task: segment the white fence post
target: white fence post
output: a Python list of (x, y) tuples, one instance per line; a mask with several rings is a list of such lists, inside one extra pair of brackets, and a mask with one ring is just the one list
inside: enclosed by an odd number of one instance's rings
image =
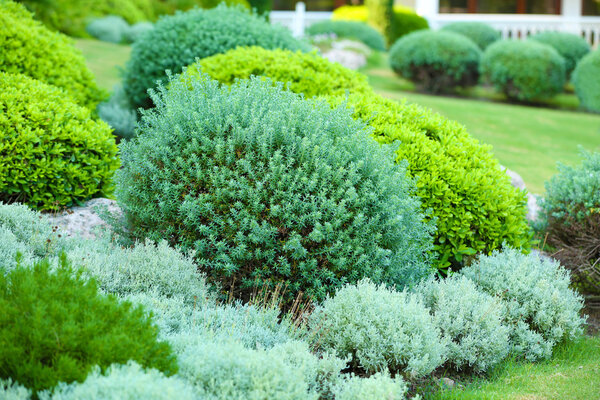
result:
[(432, 29), (436, 29), (439, 28), (438, 24), (439, 4), (439, 0), (416, 0), (415, 5), (415, 10), (418, 14), (427, 19)]
[(296, 3), (292, 29), (292, 32), (295, 37), (303, 37), (305, 32), (306, 6), (304, 2), (300, 1)]

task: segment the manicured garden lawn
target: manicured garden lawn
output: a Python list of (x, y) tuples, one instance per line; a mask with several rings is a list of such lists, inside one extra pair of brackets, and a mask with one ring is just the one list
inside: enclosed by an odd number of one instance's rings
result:
[[(398, 100), (407, 99), (408, 102), (420, 104), (464, 124), (472, 135), (483, 142), (493, 146), (493, 151), (503, 165), (518, 172), (524, 179), (531, 192), (541, 194), (544, 190), (544, 182), (556, 173), (556, 161), (570, 164), (577, 164), (579, 159), (579, 146), (589, 150), (600, 150), (600, 115), (571, 111), (558, 110), (452, 97), (434, 96), (411, 92), (414, 87), (411, 83), (399, 78), (388, 68), (384, 66), (385, 59), (381, 57), (363, 70), (369, 77), (370, 82), (380, 94)], [(564, 105), (572, 104), (578, 101), (571, 95), (564, 95), (558, 99), (553, 99)], [(493, 97), (486, 93), (486, 98)]]
[(97, 83), (102, 88), (111, 91), (115, 84), (117, 84), (121, 81), (119, 68), (124, 66), (129, 57), (130, 51), (130, 47), (125, 45), (121, 45), (90, 39), (75, 39), (76, 47), (82, 51), (87, 61), (88, 66), (92, 71), (96, 77)]

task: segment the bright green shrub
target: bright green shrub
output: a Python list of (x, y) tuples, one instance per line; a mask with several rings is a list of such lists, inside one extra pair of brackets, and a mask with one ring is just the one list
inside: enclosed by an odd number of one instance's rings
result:
[(131, 225), (132, 236), (166, 240), (187, 250), (193, 250), (200, 267), (212, 282), (219, 282), (226, 291), (234, 285), (235, 297), (247, 298), (254, 287), (286, 286), (285, 303), (300, 293), (319, 299), (335, 288), (366, 276), (400, 285), (409, 284), (429, 273), (428, 260), (431, 224), (423, 224), (418, 202), (412, 195), (413, 182), (406, 178), (404, 166), (393, 165), (390, 149), (382, 148), (367, 137), (363, 124), (353, 120), (346, 109), (333, 110), (324, 102), (308, 101), (260, 79), (239, 82), (227, 88), (203, 75), (187, 82), (172, 80), (168, 91), (163, 89), (155, 96), (156, 110), (144, 114), (140, 127), (141, 135), (121, 145), (123, 167), (117, 175), (117, 197)]
[(558, 167), (559, 173), (552, 177), (545, 185), (546, 194), (541, 203), (541, 211), (540, 215), (542, 223), (541, 232), (546, 244), (554, 248), (553, 256), (573, 272), (573, 277), (580, 289), (586, 292), (600, 294), (600, 153), (591, 153), (583, 152), (583, 162), (575, 168), (559, 163)]
[(377, 30), (364, 23), (349, 21), (344, 21), (324, 20), (310, 25), (307, 29), (307, 34), (314, 36), (316, 35), (333, 34), (340, 38), (345, 38), (357, 40), (375, 50), (384, 51), (386, 47), (384, 38)]
[(31, 391), (8, 378), (7, 380), (0, 379), (0, 397), (4, 400), (30, 400), (31, 396)]
[(458, 370), (465, 369), (472, 369), (478, 372), (485, 371), (502, 361), (507, 356), (509, 349), (509, 329), (502, 324), (503, 318), (503, 312), (502, 303), (497, 299), (479, 290), (472, 281), (461, 275), (453, 275), (443, 280), (428, 280), (417, 287), (417, 293), (423, 297), (424, 303), (431, 311), (435, 325), (439, 328), (448, 347), (448, 363)]
[(258, 47), (232, 49), (226, 53), (205, 58), (192, 65), (187, 71), (187, 75), (198, 75), (198, 68), (215, 80), (230, 85), (237, 79), (249, 79), (251, 75), (268, 77), (272, 80), (289, 84), (288, 89), (296, 93), (302, 93), (307, 99), (314, 96), (335, 95), (345, 95), (347, 91), (351, 93), (371, 93), (372, 91), (365, 76), (326, 59), (314, 53), (304, 53), (278, 49), (274, 50), (268, 50)]
[(575, 91), (583, 107), (591, 111), (600, 112), (600, 81), (597, 76), (600, 76), (600, 51), (596, 50), (583, 58), (578, 64), (573, 74), (573, 83), (575, 87)]
[(510, 337), (511, 351), (518, 356), (522, 356), (531, 361), (547, 358), (552, 354), (552, 348), (558, 343), (567, 339), (573, 339), (582, 334), (585, 319), (580, 317), (580, 312), (583, 306), (583, 298), (578, 294), (569, 288), (571, 275), (557, 262), (549, 258), (542, 258), (536, 255), (523, 255), (518, 251), (510, 248), (500, 252), (495, 252), (489, 256), (483, 256), (474, 264), (462, 270), (461, 274), (472, 280), (482, 290), (493, 296), (499, 296), (504, 303), (504, 322), (510, 329)]
[(124, 89), (134, 108), (142, 107), (147, 108), (153, 106), (146, 89), (156, 88), (156, 81), (166, 82), (167, 78), (166, 69), (178, 74), (186, 66), (191, 64), (198, 58), (203, 58), (242, 46), (260, 46), (266, 48), (283, 48), (293, 50), (308, 50), (308, 45), (293, 38), (290, 32), (283, 27), (275, 26), (241, 8), (228, 8), (224, 6), (209, 10), (195, 9), (187, 12), (165, 17), (157, 22), (154, 29), (141, 37), (133, 45), (130, 59), (124, 73)]
[[(526, 218), (526, 199), (524, 193), (514, 188), (487, 146), (481, 144), (470, 136), (462, 125), (414, 105), (401, 104), (378, 96), (351, 95), (347, 103), (354, 111), (354, 117), (364, 119), (374, 129), (373, 136), (379, 143), (401, 142), (396, 153), (396, 161), (407, 160), (409, 173), (417, 179), (417, 195), (421, 198), (423, 210), (431, 209), (431, 214), (427, 217), (436, 220), (435, 249), (439, 254), (438, 267), (445, 268), (451, 265), (458, 270), (468, 257), (480, 252), (488, 253), (502, 246), (503, 242), (516, 247), (529, 249), (530, 233)], [(344, 97), (332, 101), (337, 104), (345, 102)]]
[(450, 91), (459, 86), (465, 87), (475, 85), (478, 80), (478, 70), (481, 52), (475, 43), (464, 36), (448, 32), (424, 30), (408, 34), (397, 41), (390, 49), (389, 55), (391, 68), (398, 74), (413, 81), (419, 88), (427, 92), (437, 93)]
[(481, 73), (483, 77), (495, 86), (497, 90), (502, 92), (511, 99), (528, 102), (543, 98), (550, 97), (562, 91), (565, 83), (565, 61), (556, 50), (550, 46), (531, 40), (524, 41), (518, 40), (503, 40), (490, 45), (486, 50), (481, 61)]
[(31, 14), (26, 11), (24, 7), (9, 0), (0, 0), (0, 72), (5, 72), (13, 74), (23, 74), (63, 89), (79, 104), (93, 110), (100, 101), (105, 97), (105, 93), (96, 86), (93, 75), (87, 67), (82, 54), (73, 47), (72, 41), (63, 35), (51, 32), (37, 21), (33, 19)]
[(86, 30), (91, 36), (100, 40), (103, 41), (115, 43), (123, 43), (125, 32), (129, 29), (129, 25), (121, 16), (112, 16), (112, 15), (92, 20), (87, 26)]
[(393, 12), (393, 0), (365, 0), (365, 5), (368, 11), (368, 23), (384, 35), (388, 40), (391, 36), (391, 24)]
[(156, 18), (154, 0), (104, 0), (100, 1), (94, 0), (17, 0), (34, 13), (36, 18), (41, 21), (50, 29), (60, 31), (70, 36), (81, 37), (86, 37), (86, 25), (92, 18), (99, 18), (111, 15), (122, 17), (129, 23), (151, 20)]
[(476, 22), (454, 22), (456, 23), (451, 23), (442, 27), (442, 31), (446, 31), (456, 33), (465, 36), (477, 44), (482, 51), (486, 49), (491, 44), (501, 39), (501, 35), (499, 31), (484, 23)]
[(308, 321), (313, 333), (311, 339), (321, 350), (334, 353), (341, 357), (351, 354), (350, 366), (353, 370), (364, 371), (368, 374), (389, 370), (393, 373), (405, 372), (415, 376), (422, 376), (428, 374), (444, 362), (446, 355), (446, 348), (440, 337), (440, 333), (428, 311), (417, 296), (379, 286), (367, 280), (363, 280), (354, 285), (346, 285), (315, 308)]
[(109, 194), (112, 190), (112, 175), (119, 165), (116, 145), (108, 126), (102, 122), (90, 119), (90, 111), (73, 103), (62, 90), (25, 76), (0, 73), (0, 157), (3, 161), (0, 165), (0, 202), (21, 202), (43, 210), (57, 210), (92, 197)]
[(145, 366), (156, 368), (170, 375), (176, 372), (177, 366), (168, 344), (157, 341), (157, 330), (141, 308), (133, 308), (127, 303), (119, 303), (115, 297), (99, 295), (97, 287), (93, 280), (84, 281), (68, 264), (66, 258), (62, 257), (57, 271), (51, 273), (48, 262), (42, 262), (30, 267), (18, 267), (0, 277), (0, 378), (5, 379), (9, 377), (35, 392), (53, 387), (60, 381), (68, 383), (75, 381), (82, 382), (95, 364), (105, 368), (114, 363), (124, 363), (132, 359)]
[(392, 379), (387, 373), (377, 373), (367, 378), (362, 378), (354, 376), (344, 380), (335, 390), (335, 400), (378, 400), (382, 399), (389, 400), (404, 400), (409, 387), (399, 375)]
[(272, 10), (273, 6), (273, 0), (249, 0), (250, 7), (254, 10), (260, 15), (267, 14)]
[(571, 33), (552, 31), (547, 31), (531, 36), (530, 39), (549, 45), (555, 49), (564, 59), (567, 78), (570, 78), (572, 73), (580, 59), (581, 59), (590, 52), (590, 46), (585, 39), (580, 36)]
[(126, 365), (112, 364), (104, 373), (96, 366), (82, 383), (60, 384), (54, 391), (45, 393), (40, 396), (41, 400), (87, 400), (91, 399), (104, 400), (136, 400), (140, 399), (151, 400), (169, 400), (173, 399), (190, 400), (197, 399), (193, 389), (178, 377), (167, 377), (155, 369), (144, 370), (137, 362), (130, 361)]

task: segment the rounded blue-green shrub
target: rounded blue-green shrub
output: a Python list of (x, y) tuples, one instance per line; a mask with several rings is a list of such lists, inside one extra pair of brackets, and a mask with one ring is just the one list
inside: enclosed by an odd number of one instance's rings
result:
[(570, 77), (577, 64), (586, 54), (590, 52), (590, 46), (585, 39), (578, 35), (566, 32), (548, 31), (531, 36), (530, 39), (549, 45), (555, 49), (565, 60), (565, 66), (567, 77)]
[(121, 146), (124, 167), (117, 176), (117, 197), (130, 224), (130, 232), (137, 238), (165, 239), (172, 244), (194, 252), (200, 267), (210, 280), (233, 292), (236, 297), (247, 298), (255, 287), (284, 285), (286, 301), (300, 293), (318, 299), (347, 282), (354, 282), (366, 276), (400, 285), (410, 284), (428, 274), (428, 253), (432, 246), (431, 225), (424, 223), (418, 200), (413, 196), (414, 182), (406, 176), (405, 164), (394, 165), (391, 148), (383, 148), (370, 139), (363, 123), (353, 120), (347, 109), (331, 109), (327, 103), (308, 100), (260, 78), (235, 83), (230, 87), (223, 87), (201, 73), (198, 79), (171, 81), (169, 90), (162, 89), (153, 97), (157, 109), (143, 113), (139, 136)]
[(460, 34), (470, 39), (479, 46), (481, 50), (485, 50), (489, 45), (501, 39), (501, 35), (499, 31), (484, 23), (478, 22), (456, 22), (443, 26), (442, 31), (452, 32)]
[(307, 28), (307, 34), (315, 36), (313, 35), (333, 34), (340, 38), (345, 38), (357, 40), (375, 50), (382, 51), (386, 50), (385, 40), (379, 32), (365, 23), (354, 21), (325, 20), (315, 23)]
[(600, 112), (600, 51), (596, 50), (583, 58), (578, 64), (573, 74), (573, 83), (575, 87), (575, 91), (583, 107), (591, 111)]

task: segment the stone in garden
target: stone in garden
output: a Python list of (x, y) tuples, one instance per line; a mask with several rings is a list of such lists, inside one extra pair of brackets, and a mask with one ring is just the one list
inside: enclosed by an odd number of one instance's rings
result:
[(336, 62), (342, 65), (347, 68), (355, 70), (358, 69), (366, 64), (366, 56), (357, 52), (351, 50), (335, 49), (335, 48), (323, 53), (323, 57), (327, 59), (332, 62)]
[(98, 198), (87, 201), (83, 206), (78, 206), (53, 215), (48, 215), (49, 219), (53, 226), (58, 226), (62, 233), (68, 236), (77, 236), (85, 238), (93, 238), (97, 236), (96, 231), (107, 227), (107, 223), (100, 218), (100, 214), (105, 208), (111, 215), (120, 215), (121, 211), (116, 202), (116, 201), (104, 198)]
[(371, 50), (368, 46), (361, 42), (347, 39), (344, 39), (332, 42), (331, 45), (333, 49), (343, 50), (347, 50), (357, 52), (363, 54), (367, 56), (371, 54)]
[[(540, 208), (537, 203), (537, 199), (535, 195), (529, 192), (527, 194), (527, 205), (528, 211), (526, 216), (529, 221), (533, 221), (537, 220)], [(503, 166), (501, 167), (511, 179), (511, 183), (513, 186), (522, 190), (526, 190), (526, 186), (521, 176), (517, 173)]]
[(452, 389), (455, 385), (455, 381), (447, 377), (444, 377), (440, 379), (440, 381), (441, 385), (447, 388)]

